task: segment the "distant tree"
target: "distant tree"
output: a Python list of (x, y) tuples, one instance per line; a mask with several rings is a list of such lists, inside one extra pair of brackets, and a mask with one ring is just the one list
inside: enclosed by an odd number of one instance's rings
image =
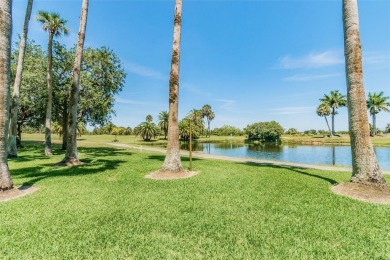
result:
[(125, 135), (131, 135), (132, 134), (132, 130), (131, 127), (126, 127), (125, 130)]
[(17, 121), (18, 121), (17, 117), (19, 108), (19, 104), (20, 88), (22, 80), (23, 68), (24, 59), (26, 47), (27, 37), (33, 2), (33, 0), (28, 0), (24, 23), (23, 30), (20, 40), (19, 49), (19, 54), (16, 72), (15, 78), (13, 86), (13, 90), (11, 106), (11, 110), (9, 138), (9, 149), (8, 157), (17, 157), (17, 142), (16, 138), (17, 134)]
[(154, 123), (146, 121), (146, 122), (141, 123), (138, 127), (139, 127), (139, 134), (143, 139), (145, 141), (150, 141), (154, 138), (158, 136), (159, 132), (159, 130), (157, 126)]
[(147, 121), (145, 122), (152, 122), (153, 121), (153, 117), (151, 115), (147, 115), (145, 120)]
[(158, 116), (158, 121), (159, 119), (158, 125), (160, 128), (164, 133), (164, 139), (168, 139), (167, 138), (168, 127), (169, 115), (167, 111), (161, 111)]
[(242, 130), (236, 127), (228, 125), (223, 125), (222, 127), (218, 128), (214, 128), (211, 133), (214, 135), (219, 136), (241, 136), (244, 134)]
[(390, 123), (388, 123), (385, 129), (386, 133), (390, 133)]
[(322, 102), (318, 107), (316, 111), (317, 115), (321, 117), (324, 117), (328, 128), (330, 133), (331, 138), (333, 135), (328, 122), (327, 118), (332, 112), (331, 108), (328, 103)]
[(13, 182), (10, 173), (7, 161), (7, 150), (6, 141), (8, 137), (9, 121), (9, 110), (10, 104), (9, 100), (10, 84), (10, 72), (11, 50), (12, 20), (12, 0), (2, 0), (0, 3), (0, 141), (0, 191), (8, 190), (13, 188)]
[(389, 97), (384, 97), (382, 92), (379, 93), (375, 93), (371, 94), (371, 93), (368, 94), (367, 107), (372, 117), (372, 126), (371, 136), (375, 136), (377, 131), (376, 124), (376, 113), (377, 115), (380, 111), (389, 112), (390, 112), (389, 108), (390, 106), (390, 102), (388, 101)]
[(299, 133), (297, 129), (293, 128), (291, 128), (287, 130), (286, 133), (287, 134), (291, 135), (295, 135)]
[(309, 129), (311, 130), (306, 130), (305, 129), (304, 134), (309, 135), (316, 135), (317, 134), (317, 130), (313, 129)]
[(280, 139), (284, 131), (283, 127), (277, 122), (276, 121), (273, 121), (269, 122), (260, 122), (252, 124), (247, 126), (245, 130), (248, 136), (248, 139), (252, 141), (271, 142), (276, 142), (280, 141)]
[(334, 90), (336, 91), (331, 91), (330, 95), (328, 95), (324, 94), (324, 98), (320, 99), (321, 102), (326, 104), (331, 108), (332, 112), (331, 111), (332, 119), (332, 135), (335, 135), (335, 125), (334, 118), (337, 113), (339, 113), (335, 110), (338, 109), (340, 107), (344, 107), (347, 105), (347, 101), (346, 96), (341, 94), (338, 90)]
[(51, 125), (52, 115), (53, 93), (53, 84), (52, 80), (53, 76), (52, 67), (52, 48), (53, 38), (56, 36), (65, 35), (68, 33), (68, 29), (66, 26), (67, 21), (61, 18), (58, 13), (51, 13), (43, 11), (39, 11), (35, 19), (42, 24), (43, 30), (49, 32), (48, 46), (48, 50), (47, 52), (48, 56), (47, 75), (48, 97), (46, 112), (45, 131), (45, 155), (52, 155), (51, 140)]
[(354, 183), (358, 183), (371, 186), (380, 186), (385, 189), (389, 189), (379, 166), (372, 143), (369, 137), (369, 125), (368, 116), (365, 109), (366, 103), (364, 92), (362, 54), (359, 29), (359, 20), (357, 0), (343, 0), (342, 10), (343, 14), (344, 44), (347, 90), (348, 100), (349, 130), (351, 142), (352, 162), (352, 176), (350, 181)]
[(215, 116), (214, 112), (212, 110), (211, 106), (207, 104), (203, 106), (201, 110), (202, 112), (202, 117), (205, 118), (206, 118), (208, 126), (206, 136), (210, 137), (210, 123), (213, 119), (214, 121)]

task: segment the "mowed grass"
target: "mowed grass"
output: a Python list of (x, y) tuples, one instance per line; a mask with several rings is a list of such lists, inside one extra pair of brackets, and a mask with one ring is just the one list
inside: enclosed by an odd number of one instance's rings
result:
[[(36, 185), (40, 190), (22, 198), (0, 204), (0, 259), (29, 259), (224, 259), (390, 259), (390, 206), (373, 205), (334, 195), (329, 189), (334, 183), (348, 181), (349, 173), (331, 172), (294, 168), (271, 167), (251, 164), (194, 159), (194, 168), (201, 173), (190, 179), (163, 181), (144, 179), (145, 175), (159, 168), (162, 164), (165, 155), (155, 153), (105, 147), (79, 147), (80, 158), (87, 164), (77, 167), (62, 167), (53, 165), (63, 159), (63, 152), (55, 145), (55, 156), (48, 158), (44, 156), (42, 142), (25, 142), (25, 148), (19, 151), (19, 157), (8, 161), (16, 185)], [(183, 157), (183, 165), (188, 168), (188, 159)]]

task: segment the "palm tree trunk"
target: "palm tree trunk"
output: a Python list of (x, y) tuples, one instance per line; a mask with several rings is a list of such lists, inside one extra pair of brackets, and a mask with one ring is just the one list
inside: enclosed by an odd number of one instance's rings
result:
[(75, 61), (73, 69), (73, 80), (70, 92), (69, 110), (68, 121), (68, 133), (66, 154), (63, 162), (67, 164), (78, 164), (79, 162), (78, 154), (77, 149), (77, 113), (79, 97), (80, 73), (85, 36), (86, 30), (88, 10), (89, 0), (83, 0), (82, 4), (82, 8), (80, 20), (80, 27), (78, 37), (78, 41), (76, 53)]
[(350, 182), (359, 183), (384, 187), (387, 187), (386, 183), (376, 158), (370, 137), (370, 133), (364, 89), (362, 63), (362, 55), (359, 31), (359, 24), (357, 0), (343, 0), (343, 12), (344, 40), (346, 71), (346, 78), (348, 91), (347, 95), (348, 99), (349, 125), (349, 129), (351, 141), (352, 157), (352, 164), (353, 172)]
[(67, 125), (68, 123), (68, 105), (67, 100), (68, 99), (64, 98), (63, 107), (63, 113), (62, 120), (63, 118), (62, 127), (62, 135), (63, 139), (62, 146), (62, 150), (66, 150), (67, 148), (68, 129)]
[(52, 75), (52, 49), (53, 33), (49, 31), (48, 50), (48, 62), (47, 73), (48, 95), (47, 108), (46, 112), (45, 127), (45, 155), (52, 155), (51, 138), (51, 126), (52, 108), (53, 96)]
[(335, 116), (335, 110), (336, 109), (332, 108), (332, 129), (331, 136), (332, 136), (336, 135), (335, 130), (335, 118), (334, 120)]
[(208, 125), (208, 134), (207, 132), (209, 138), (210, 136), (210, 121), (211, 120), (207, 119)]
[(324, 116), (324, 117), (326, 121), (326, 125), (327, 123), (328, 129), (329, 130), (331, 137), (332, 135), (332, 131), (331, 130), (326, 116)]
[(373, 117), (373, 131), (372, 136), (374, 137), (376, 134), (376, 115), (374, 112)]
[(181, 21), (182, 19), (182, 0), (176, 0), (174, 22), (174, 31), (171, 68), (169, 87), (169, 112), (168, 135), (168, 139), (166, 155), (162, 168), (163, 171), (168, 171), (177, 172), (184, 170), (181, 164), (180, 153), (179, 131), (178, 122), (178, 109), (179, 87), (179, 76), (180, 54)]
[(16, 142), (17, 130), (17, 121), (18, 109), (21, 81), (22, 81), (23, 67), (24, 57), (25, 53), (29, 22), (31, 15), (33, 0), (28, 0), (28, 3), (24, 23), (23, 32), (21, 36), (19, 50), (19, 54), (17, 68), (14, 83), (14, 87), (12, 99), (11, 112), (10, 130), (9, 145), (9, 157), (17, 157), (17, 146)]
[(12, 7), (11, 0), (2, 0), (0, 3), (0, 191), (8, 190), (13, 188), (13, 184), (7, 162), (7, 144), (9, 124), (10, 82), (10, 72), (11, 50), (12, 20)]

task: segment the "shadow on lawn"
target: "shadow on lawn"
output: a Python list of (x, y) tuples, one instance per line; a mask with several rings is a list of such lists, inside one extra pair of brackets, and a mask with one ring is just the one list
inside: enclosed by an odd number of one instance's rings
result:
[[(147, 157), (147, 159), (152, 160), (157, 160), (163, 162), (165, 159), (165, 155), (151, 155)], [(181, 157), (181, 161), (184, 162), (188, 162), (189, 160), (189, 158), (187, 157)], [(192, 158), (192, 161), (199, 161), (204, 159), (196, 158)]]
[[(26, 178), (30, 179), (26, 181), (21, 185), (31, 186), (44, 179), (58, 177), (67, 177), (82, 176), (101, 173), (107, 170), (114, 170), (127, 161), (114, 158), (106, 159), (105, 156), (116, 156), (120, 154), (125, 155), (131, 155), (130, 151), (114, 149), (115, 148), (100, 147), (88, 148), (84, 147), (77, 150), (85, 155), (84, 156), (81, 161), (85, 163), (84, 165), (76, 166), (59, 166), (52, 163), (47, 163), (47, 159), (52, 159), (51, 157), (41, 156), (37, 152), (37, 156), (33, 155), (25, 156), (24, 155), (13, 159), (15, 161), (28, 161), (39, 160), (39, 164), (32, 167), (26, 167), (12, 170), (12, 176), (16, 176), (20, 178)], [(37, 147), (31, 147), (26, 148), (35, 151), (36, 151)]]
[(246, 162), (244, 163), (239, 163), (237, 164), (241, 164), (249, 166), (258, 167), (262, 168), (265, 167), (276, 169), (283, 169), (288, 170), (304, 175), (311, 177), (317, 178), (328, 182), (333, 185), (338, 184), (338, 182), (332, 179), (322, 176), (314, 174), (309, 173), (302, 170), (307, 170), (307, 168), (294, 167), (294, 166), (277, 165), (265, 163), (261, 164), (250, 162)]

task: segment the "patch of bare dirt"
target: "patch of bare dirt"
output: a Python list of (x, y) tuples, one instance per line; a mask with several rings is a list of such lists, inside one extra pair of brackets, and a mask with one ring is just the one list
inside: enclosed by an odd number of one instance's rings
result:
[(383, 188), (355, 183), (343, 183), (332, 187), (332, 191), (339, 195), (345, 196), (354, 199), (365, 202), (373, 203), (378, 204), (390, 205), (390, 188)]
[(21, 197), (25, 196), (34, 192), (38, 190), (39, 188), (31, 186), (22, 186), (20, 187), (16, 187), (12, 189), (1, 192), (0, 193), (0, 202), (4, 202)]
[(181, 179), (190, 178), (198, 174), (198, 172), (190, 171), (171, 172), (167, 171), (160, 171), (160, 170), (151, 173), (145, 176), (145, 178), (159, 180), (168, 180)]

